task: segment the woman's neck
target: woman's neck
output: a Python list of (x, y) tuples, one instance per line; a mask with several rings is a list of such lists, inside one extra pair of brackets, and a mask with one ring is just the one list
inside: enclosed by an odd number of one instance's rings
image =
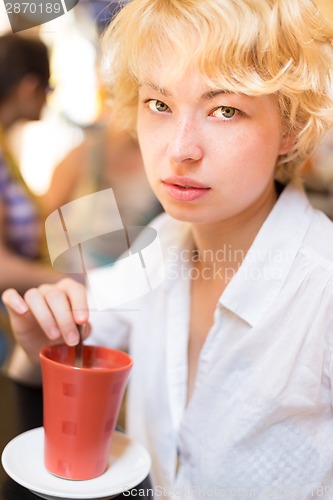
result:
[(247, 208), (244, 212), (230, 219), (209, 224), (192, 224), (192, 233), (197, 256), (207, 265), (210, 263), (215, 266), (239, 267), (259, 231), (263, 223), (271, 211), (277, 200), (277, 193), (273, 188), (251, 206)]

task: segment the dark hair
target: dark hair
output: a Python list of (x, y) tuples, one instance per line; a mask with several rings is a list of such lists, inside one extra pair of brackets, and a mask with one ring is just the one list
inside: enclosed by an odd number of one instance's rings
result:
[(30, 74), (34, 75), (40, 80), (41, 84), (47, 86), (50, 74), (48, 53), (46, 45), (38, 39), (25, 37), (15, 34), (7, 34), (0, 37), (0, 103), (5, 100), (15, 85), (19, 83), (26, 75)]

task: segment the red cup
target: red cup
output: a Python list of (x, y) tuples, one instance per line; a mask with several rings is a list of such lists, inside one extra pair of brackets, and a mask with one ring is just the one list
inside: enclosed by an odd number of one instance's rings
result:
[(124, 352), (104, 347), (83, 346), (83, 367), (75, 367), (75, 348), (62, 344), (44, 347), (40, 353), (43, 382), (44, 426), (45, 434), (44, 459), (46, 469), (53, 474), (66, 479), (79, 480), (92, 479), (102, 474), (107, 468), (112, 435), (115, 427), (132, 364), (132, 358)]

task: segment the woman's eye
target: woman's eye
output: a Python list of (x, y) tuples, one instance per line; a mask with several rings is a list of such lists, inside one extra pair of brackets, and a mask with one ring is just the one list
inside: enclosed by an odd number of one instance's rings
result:
[(220, 117), (226, 119), (230, 119), (234, 117), (237, 111), (237, 109), (233, 107), (227, 106), (220, 106), (219, 108), (215, 109), (213, 113), (212, 114), (213, 116)]
[(159, 100), (149, 100), (148, 103), (149, 108), (153, 111), (164, 112), (168, 111), (169, 109), (169, 107), (163, 102)]

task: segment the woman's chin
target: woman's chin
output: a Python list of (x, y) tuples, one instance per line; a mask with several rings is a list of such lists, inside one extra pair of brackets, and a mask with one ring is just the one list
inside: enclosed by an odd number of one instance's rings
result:
[(208, 224), (213, 222), (217, 222), (216, 214), (208, 214), (205, 208), (193, 205), (186, 204), (178, 205), (166, 203), (162, 203), (162, 205), (166, 213), (167, 213), (173, 218), (177, 220), (189, 223), (196, 224)]

